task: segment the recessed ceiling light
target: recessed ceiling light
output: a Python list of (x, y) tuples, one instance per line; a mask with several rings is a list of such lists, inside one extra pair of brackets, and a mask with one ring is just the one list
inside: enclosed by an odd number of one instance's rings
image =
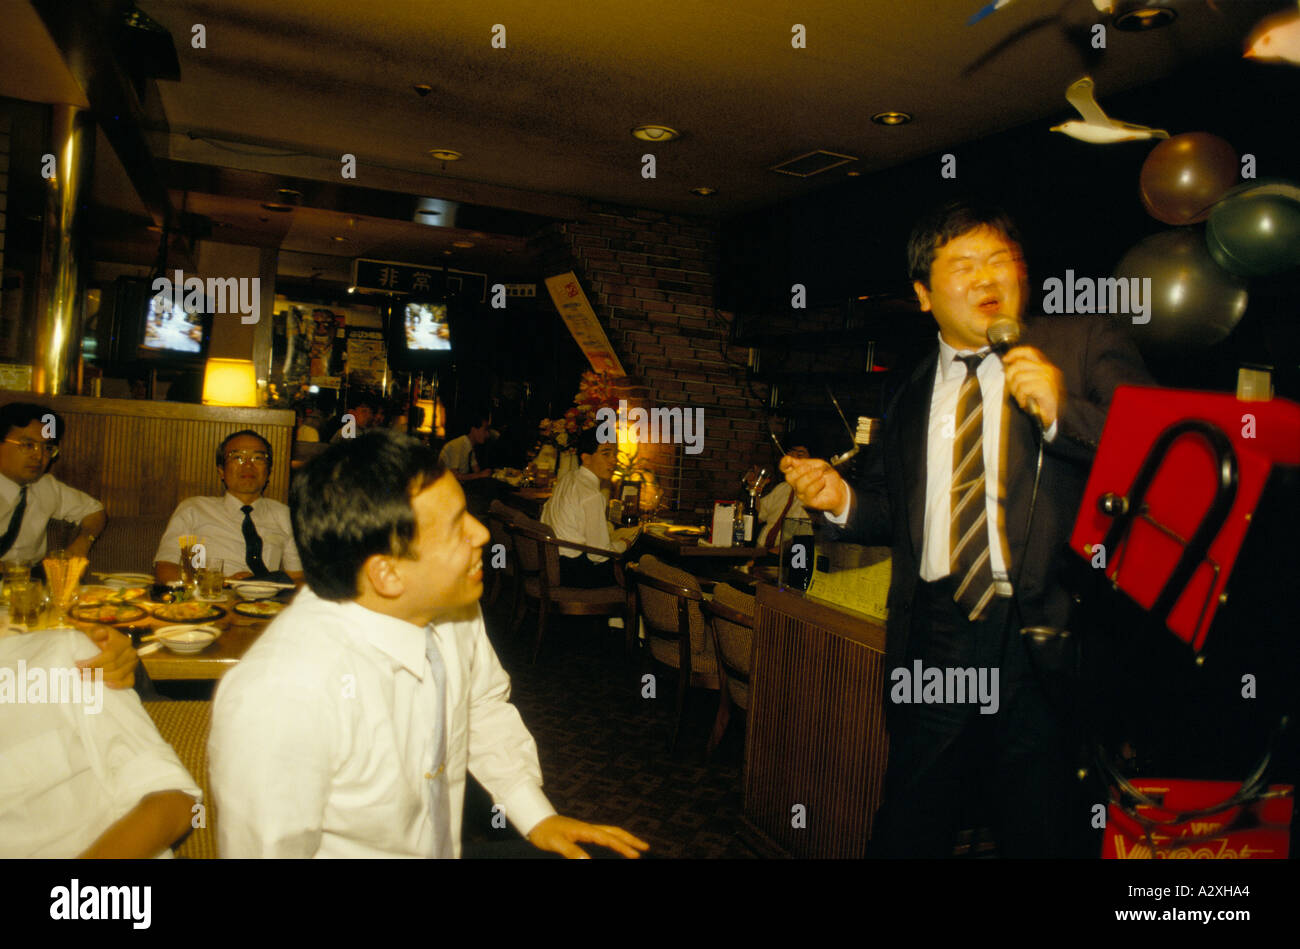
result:
[(261, 207), (266, 210), (278, 213), (287, 213), (293, 211), (293, 206), (285, 204), (273, 203), (266, 202), (261, 204)]
[(910, 113), (888, 110), (877, 113), (870, 119), (875, 123), (888, 126), (894, 126), (906, 124), (912, 121), (913, 117)]
[(332, 235), (331, 240), (335, 242), (343, 242), (349, 239), (345, 237), (340, 235)]
[(288, 204), (296, 204), (302, 199), (302, 193), (294, 189), (286, 188), (281, 188), (277, 190), (277, 196), (280, 202)]
[(716, 189), (705, 186), (700, 186), (690, 189), (691, 193), (703, 197), (707, 197), (716, 194)]
[(851, 177), (856, 177), (861, 176), (861, 172), (854, 170), (850, 170), (846, 172), (846, 176)]
[(428, 95), (432, 90), (432, 86), (424, 83), (420, 83), (418, 84), (414, 84), (412, 88), (419, 96), (424, 97)]
[(453, 149), (441, 148), (434, 148), (429, 150), (429, 155), (437, 160), (444, 161), (458, 161), (463, 157), (461, 153)]
[(356, 286), (351, 286), (347, 288), (347, 293), (352, 294), (356, 293)]
[(473, 242), (465, 240), (458, 240), (453, 242), (453, 247), (464, 249), (468, 249), (475, 246)]
[(1131, 32), (1147, 31), (1167, 26), (1177, 18), (1177, 11), (1160, 4), (1140, 2), (1127, 4), (1115, 15), (1114, 26), (1119, 30)]
[(680, 133), (670, 127), (653, 124), (644, 124), (632, 129), (631, 134), (639, 140), (655, 143), (661, 143), (671, 141), (680, 137)]

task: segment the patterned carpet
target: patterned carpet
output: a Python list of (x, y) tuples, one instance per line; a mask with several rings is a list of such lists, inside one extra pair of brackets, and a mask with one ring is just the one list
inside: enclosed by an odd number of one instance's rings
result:
[[(536, 666), (527, 664), (537, 620), (529, 616), (517, 636), (509, 636), (505, 596), (496, 606), (485, 606), (489, 634), (513, 683), (513, 700), (538, 744), (547, 796), (562, 814), (589, 821), (619, 825), (650, 843), (657, 858), (751, 858), (756, 855), (738, 838), (744, 732), (742, 715), (734, 715), (726, 736), (707, 765), (703, 755), (716, 711), (718, 693), (694, 689), (689, 697), (679, 745), (673, 756), (667, 750), (676, 684), (671, 672), (659, 668), (655, 700), (641, 698), (640, 670), (632, 670), (624, 659), (622, 630), (597, 631), (593, 620), (559, 618), (553, 621)], [(464, 827), (465, 840), (486, 841), (514, 835), (491, 829), (490, 799), (471, 781)]]

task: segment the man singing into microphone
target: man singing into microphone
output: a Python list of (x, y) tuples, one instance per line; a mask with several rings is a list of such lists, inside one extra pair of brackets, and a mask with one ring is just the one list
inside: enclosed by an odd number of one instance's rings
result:
[[(939, 326), (938, 344), (897, 392), (886, 414), (882, 448), (863, 482), (851, 487), (824, 460), (783, 458), (781, 468), (805, 508), (823, 511), (839, 539), (893, 547), (884, 691), (891, 750), (882, 807), (876, 816), (870, 853), (890, 857), (951, 856), (955, 831), (991, 825), (1000, 856), (1066, 856), (1086, 834), (1091, 813), (1074, 803), (1073, 751), (1051, 702), (1034, 677), (1019, 631), (1024, 626), (1068, 627), (1070, 601), (1056, 577), (1113, 391), (1119, 385), (1151, 382), (1133, 346), (1104, 316), (1021, 319), (1029, 288), (1016, 226), (1002, 210), (969, 202), (950, 202), (917, 223), (909, 243), (909, 269), (922, 310), (932, 313)], [(997, 686), (996, 709), (948, 694), (919, 702), (902, 674), (914, 675), (921, 670), (986, 669)], [(1043, 451), (1041, 482), (1033, 490), (1040, 443)]]

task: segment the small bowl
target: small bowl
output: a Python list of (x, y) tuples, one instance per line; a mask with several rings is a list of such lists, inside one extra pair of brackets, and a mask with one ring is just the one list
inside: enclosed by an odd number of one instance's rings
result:
[(203, 625), (172, 625), (159, 628), (155, 633), (156, 639), (173, 652), (182, 655), (190, 655), (199, 653), (213, 643), (220, 636), (220, 631), (214, 627)]
[(251, 600), (258, 600), (272, 598), (280, 592), (280, 587), (269, 584), (235, 582), (230, 585), (241, 598)]

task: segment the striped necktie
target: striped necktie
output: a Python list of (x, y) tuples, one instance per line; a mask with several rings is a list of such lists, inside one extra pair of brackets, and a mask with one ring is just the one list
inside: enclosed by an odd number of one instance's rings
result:
[(995, 591), (990, 557), (983, 444), (983, 398), (976, 370), (986, 354), (956, 355), (966, 367), (966, 374), (959, 392), (956, 414), (951, 492), (950, 551), (951, 576), (958, 583), (953, 598), (972, 622), (982, 618)]
[(434, 689), (431, 729), (432, 749), (432, 770), (427, 774), (431, 784), (431, 816), (434, 833), (434, 848), (431, 856), (438, 858), (450, 858), (454, 856), (450, 809), (450, 797), (446, 764), (447, 749), (446, 732), (446, 668), (430, 625), (427, 633), (426, 652), (430, 665)]

